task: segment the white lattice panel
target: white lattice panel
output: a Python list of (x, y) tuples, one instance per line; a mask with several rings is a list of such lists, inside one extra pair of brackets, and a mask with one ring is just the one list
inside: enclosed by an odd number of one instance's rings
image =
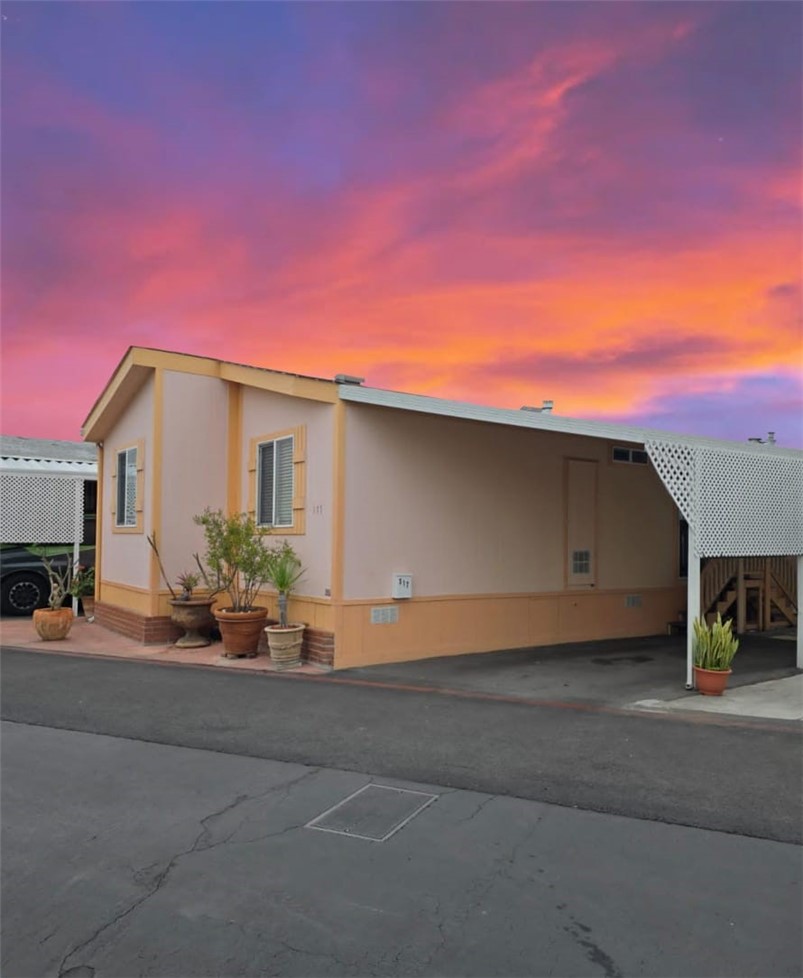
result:
[(758, 556), (803, 554), (803, 459), (699, 448), (698, 521), (699, 548), (702, 556)]
[(655, 468), (687, 522), (693, 527), (696, 522), (695, 473), (695, 449), (687, 444), (672, 441), (662, 442), (653, 441), (646, 443), (645, 447)]
[[(23, 475), (1, 474), (0, 479), (0, 540), (4, 543), (44, 543), (63, 544), (83, 541), (83, 506), (84, 484), (82, 479)], [(76, 496), (79, 504), (76, 511)]]
[(695, 534), (697, 555), (701, 557), (803, 555), (803, 456), (757, 451), (743, 451), (669, 441), (646, 442), (646, 448), (659, 475)]

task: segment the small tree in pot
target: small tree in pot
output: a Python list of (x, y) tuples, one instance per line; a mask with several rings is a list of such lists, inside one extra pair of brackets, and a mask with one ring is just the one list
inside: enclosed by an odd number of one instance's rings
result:
[(36, 609), (33, 613), (33, 624), (41, 639), (46, 641), (55, 640), (62, 640), (67, 637), (71, 628), (74, 615), (71, 607), (62, 607), (71, 590), (73, 579), (73, 566), (70, 556), (65, 553), (50, 553), (46, 547), (34, 547), (33, 550), (40, 558), (46, 571), (50, 586), (47, 608)]
[(281, 548), (275, 551), (272, 556), (269, 582), (278, 591), (279, 625), (268, 625), (265, 630), (267, 634), (271, 657), (278, 668), (283, 669), (299, 666), (305, 625), (301, 623), (288, 623), (287, 614), (287, 599), (305, 573), (300, 560), (290, 544), (285, 541)]
[(206, 541), (206, 552), (203, 561), (197, 553), (195, 559), (204, 582), (212, 591), (228, 593), (229, 606), (215, 610), (214, 614), (220, 627), (226, 657), (255, 657), (268, 608), (254, 605), (260, 589), (269, 581), (274, 550), (265, 546), (264, 539), (270, 531), (257, 526), (252, 516), (245, 513), (224, 514), (221, 510), (208, 509), (193, 518), (203, 528)]
[(176, 577), (176, 583), (181, 591), (177, 593), (167, 576), (156, 541), (154, 533), (146, 538), (155, 555), (161, 575), (170, 593), (171, 619), (177, 626), (183, 629), (184, 633), (174, 644), (179, 648), (198, 648), (210, 646), (211, 642), (209, 631), (214, 623), (211, 610), (217, 592), (213, 589), (203, 598), (193, 598), (193, 592), (200, 582), (200, 575), (193, 572), (184, 571)]

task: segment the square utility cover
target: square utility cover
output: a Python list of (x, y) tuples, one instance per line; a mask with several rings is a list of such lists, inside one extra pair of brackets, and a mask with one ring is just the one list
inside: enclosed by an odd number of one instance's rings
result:
[(416, 791), (375, 784), (368, 784), (308, 823), (306, 827), (373, 841), (384, 842), (439, 796)]

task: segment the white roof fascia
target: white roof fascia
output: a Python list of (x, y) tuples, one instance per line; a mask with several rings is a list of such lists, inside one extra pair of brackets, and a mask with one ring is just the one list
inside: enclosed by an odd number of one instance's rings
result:
[(39, 475), (69, 477), (96, 480), (98, 471), (97, 464), (93, 462), (67, 461), (51, 459), (36, 459), (9, 457), (0, 457), (0, 474), (7, 475)]
[(707, 447), (762, 456), (803, 458), (803, 451), (766, 444), (720, 440), (674, 433), (653, 429), (571, 418), (553, 414), (510, 409), (495, 408), (469, 403), (341, 383), (338, 387), (340, 400), (440, 416), (519, 427), (556, 433), (575, 435), (643, 445), (651, 441), (674, 441), (691, 446)]

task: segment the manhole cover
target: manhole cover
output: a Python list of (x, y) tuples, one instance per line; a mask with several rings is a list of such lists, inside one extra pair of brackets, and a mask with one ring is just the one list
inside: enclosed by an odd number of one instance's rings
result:
[(368, 784), (308, 823), (306, 827), (372, 841), (384, 842), (439, 796), (416, 791), (375, 784)]

